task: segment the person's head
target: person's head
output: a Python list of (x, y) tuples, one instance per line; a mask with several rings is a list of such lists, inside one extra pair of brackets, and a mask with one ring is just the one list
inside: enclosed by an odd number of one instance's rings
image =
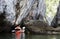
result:
[(20, 30), (20, 28), (21, 30), (20, 25), (16, 25), (15, 30)]

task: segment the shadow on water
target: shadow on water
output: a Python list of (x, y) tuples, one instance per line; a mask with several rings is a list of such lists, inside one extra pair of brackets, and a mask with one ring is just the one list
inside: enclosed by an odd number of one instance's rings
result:
[(16, 36), (9, 33), (0, 33), (0, 39), (16, 39), (14, 37)]
[(27, 35), (23, 33), (20, 33), (18, 36), (14, 33), (10, 34), (12, 33), (0, 33), (0, 39), (60, 39), (60, 35)]

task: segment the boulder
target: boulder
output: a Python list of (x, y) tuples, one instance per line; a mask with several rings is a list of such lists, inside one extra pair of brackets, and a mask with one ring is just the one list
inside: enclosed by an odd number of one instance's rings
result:
[(46, 33), (46, 28), (47, 30), (46, 26), (47, 28), (48, 24), (42, 21), (36, 20), (29, 20), (29, 22), (26, 22), (24, 23), (27, 29), (28, 28), (31, 32), (38, 33)]
[(24, 22), (25, 26), (30, 32), (31, 33), (35, 34), (33, 33), (38, 34), (60, 34), (59, 31), (60, 33), (60, 27), (54, 28), (53, 27), (48, 25), (46, 22), (38, 20), (29, 20), (28, 22)]

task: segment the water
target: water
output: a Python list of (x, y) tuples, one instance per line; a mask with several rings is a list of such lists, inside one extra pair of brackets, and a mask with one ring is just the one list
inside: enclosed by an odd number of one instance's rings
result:
[(60, 39), (60, 35), (31, 35), (33, 36), (27, 36), (29, 37), (25, 39)]
[[(20, 38), (19, 39), (60, 39), (60, 35), (28, 35), (21, 33)], [(0, 39), (18, 39), (18, 38), (16, 38), (16, 36), (15, 33), (9, 34), (9, 33), (6, 34), (6, 33), (4, 34), (4, 33), (2, 33), (0, 34)], [(19, 36), (18, 37), (19, 37)]]

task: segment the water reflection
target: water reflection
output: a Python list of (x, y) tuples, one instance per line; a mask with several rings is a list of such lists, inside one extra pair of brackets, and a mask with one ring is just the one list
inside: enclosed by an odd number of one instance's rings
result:
[(60, 35), (28, 35), (27, 34), (26, 39), (60, 39)]
[(21, 33), (21, 39), (25, 39), (25, 33)]
[(20, 39), (21, 37), (21, 33), (20, 32), (16, 32), (15, 35), (16, 39)]
[(57, 39), (57, 36), (55, 35), (51, 35), (49, 36), (48, 34), (48, 39)]
[(60, 35), (26, 35), (25, 33), (21, 33), (17, 35), (15, 34), (17, 33), (11, 33), (13, 34), (7, 33), (1, 33), (0, 35), (0, 39), (60, 39)]
[(22, 33), (19, 32), (15, 33), (15, 35), (16, 39), (25, 39), (25, 33)]
[(15, 35), (13, 35), (9, 33), (0, 33), (0, 39), (15, 39)]

